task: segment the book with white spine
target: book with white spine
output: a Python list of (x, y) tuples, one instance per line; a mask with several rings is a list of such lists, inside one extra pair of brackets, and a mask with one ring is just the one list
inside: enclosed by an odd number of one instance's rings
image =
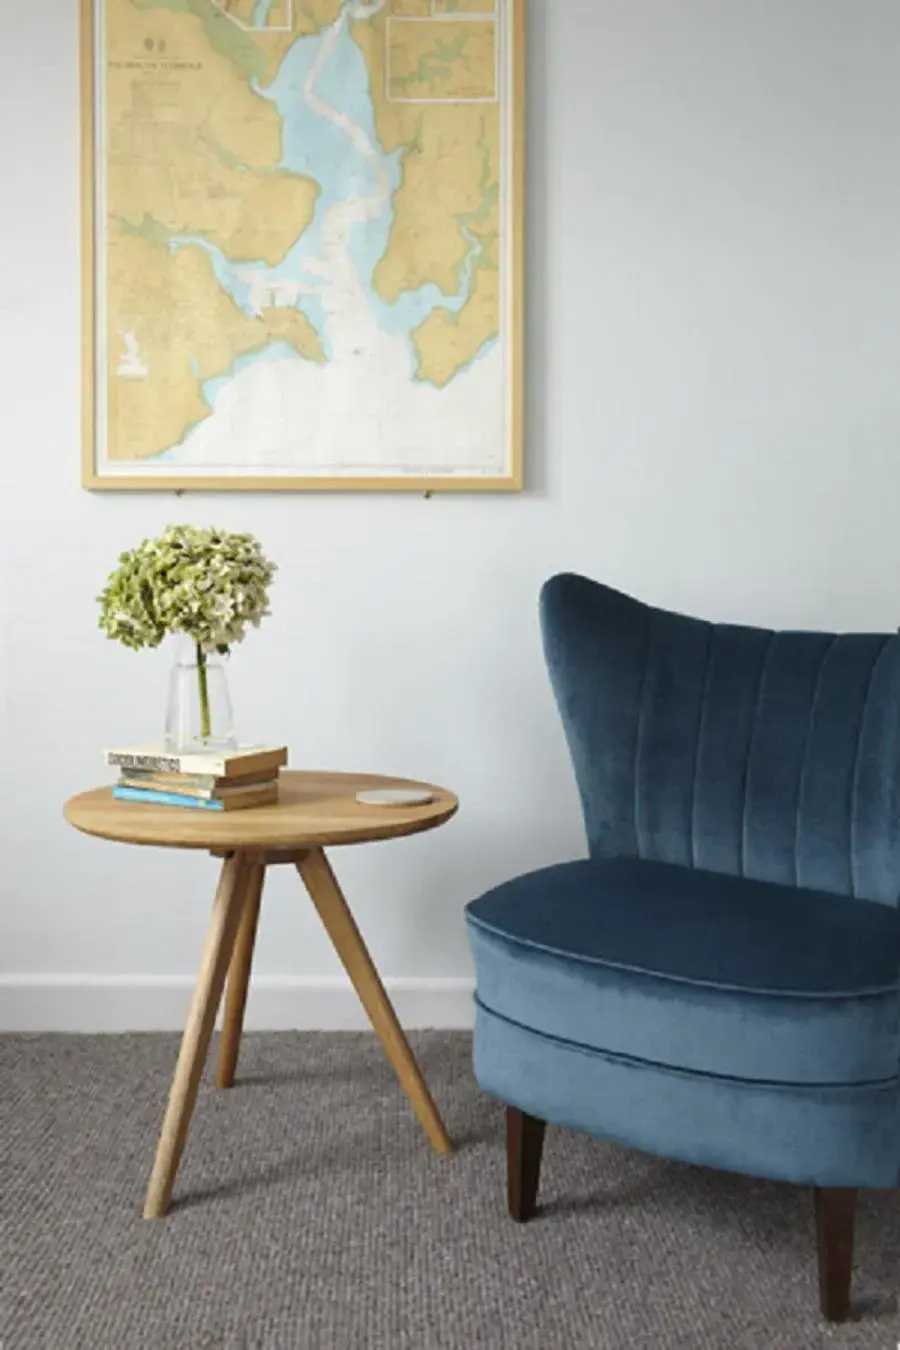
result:
[(287, 764), (288, 752), (285, 746), (245, 745), (231, 751), (219, 751), (179, 753), (170, 750), (161, 742), (106, 749), (104, 755), (106, 764), (124, 771), (132, 770), (203, 776), (218, 779), (246, 778), (252, 775), (275, 775), (280, 768)]

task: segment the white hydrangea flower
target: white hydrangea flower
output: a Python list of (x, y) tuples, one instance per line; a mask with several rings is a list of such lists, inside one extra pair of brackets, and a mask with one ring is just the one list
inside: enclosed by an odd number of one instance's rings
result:
[(100, 626), (107, 635), (133, 649), (158, 646), (167, 634), (181, 632), (192, 638), (201, 652), (224, 651), (244, 639), (248, 623), (256, 627), (269, 613), (268, 589), (277, 568), (264, 555), (259, 542), (251, 535), (185, 525), (171, 525), (156, 539), (143, 541), (136, 549), (121, 555), (118, 567), (110, 576), (99, 601), (101, 607)]

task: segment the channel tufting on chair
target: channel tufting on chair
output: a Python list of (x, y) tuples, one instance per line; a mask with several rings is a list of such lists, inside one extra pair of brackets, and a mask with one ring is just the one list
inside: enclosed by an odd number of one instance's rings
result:
[(544, 648), (580, 791), (590, 858), (552, 866), (505, 883), (468, 905), (467, 924), (478, 976), (474, 1068), (483, 1089), (507, 1105), (509, 1211), (521, 1222), (534, 1214), (545, 1122), (564, 1125), (661, 1156), (814, 1187), (822, 1310), (828, 1320), (849, 1316), (856, 1189), (894, 1187), (900, 1180), (898, 979), (900, 954), (900, 636), (779, 632), (705, 622), (656, 609), (580, 576), (560, 575), (546, 583), (540, 600)]

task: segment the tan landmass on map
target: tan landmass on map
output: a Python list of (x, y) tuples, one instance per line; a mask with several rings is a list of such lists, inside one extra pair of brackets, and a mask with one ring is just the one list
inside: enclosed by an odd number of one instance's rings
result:
[(257, 4), (257, 0), (218, 0), (219, 7), (229, 14), (234, 16), (243, 24), (248, 26), (252, 25)]
[(393, 0), (390, 9), (392, 14), (398, 16), (430, 17), (432, 13), (431, 0)]
[(179, 442), (190, 428), (211, 414), (202, 392), (203, 382), (229, 371), (238, 357), (263, 348), (273, 341), (283, 341), (309, 360), (324, 361), (324, 354), (314, 329), (299, 310), (267, 309), (260, 318), (244, 314), (216, 281), (208, 254), (199, 246), (189, 246), (173, 251), (140, 235), (112, 230), (109, 241), (109, 291), (118, 298), (115, 312), (110, 312), (108, 335), (109, 441), (118, 460), (140, 460), (159, 453)]
[(271, 342), (282, 342), (290, 346), (297, 354), (322, 365), (327, 360), (318, 333), (302, 311), (290, 307), (274, 306), (263, 310), (260, 319), (251, 319), (242, 314), (243, 323), (252, 325), (256, 336), (256, 343), (251, 349), (256, 350)]
[(456, 313), (436, 308), (412, 335), (419, 358), (419, 378), (442, 388), (476, 356), (485, 344), (497, 335), (499, 306), (499, 271), (480, 268), (476, 273), (471, 295), (465, 306)]
[(343, 0), (298, 0), (294, 0), (294, 25), (297, 33), (303, 35), (318, 32), (334, 23), (338, 17), (343, 6)]
[(277, 108), (252, 91), (227, 58), (211, 50), (200, 17), (159, 10), (154, 16), (153, 40), (173, 64), (171, 69), (158, 61), (134, 68), (134, 15), (128, 0), (113, 0), (109, 12), (109, 68), (107, 76), (108, 162), (107, 206), (110, 216), (137, 226), (148, 217), (166, 232), (204, 235), (233, 260), (263, 260), (273, 265), (280, 261), (312, 219), (319, 188), (313, 180), (270, 169), (281, 159), (281, 126)]
[(487, 14), (496, 12), (496, 0), (435, 0), (435, 13), (458, 13)]
[(268, 16), (267, 25), (270, 28), (277, 28), (290, 27), (290, 0), (272, 0)]
[[(422, 362), (419, 376), (443, 385), (470, 362), (487, 340), (498, 334), (500, 325), (499, 276), (500, 253), (499, 168), (501, 128), (497, 102), (395, 102), (386, 97), (386, 55), (388, 39), (393, 52), (400, 36), (410, 29), (441, 30), (436, 40), (448, 43), (454, 61), (445, 61), (440, 47), (432, 62), (426, 61), (426, 77), (433, 66), (435, 83), (446, 82), (445, 67), (467, 57), (467, 45), (459, 41), (472, 26), (479, 32), (490, 25), (461, 22), (405, 24), (383, 11), (372, 19), (355, 23), (351, 30), (367, 61), (378, 135), (388, 153), (404, 146), (402, 180), (393, 200), (395, 219), (385, 254), (377, 266), (372, 284), (383, 299), (392, 304), (405, 291), (433, 281), (447, 296), (458, 294), (464, 264), (473, 252), (476, 271), (470, 298), (457, 314), (437, 311), (419, 328), (415, 343)], [(417, 62), (424, 55), (421, 41), (413, 39)], [(493, 282), (482, 274), (494, 272)]]

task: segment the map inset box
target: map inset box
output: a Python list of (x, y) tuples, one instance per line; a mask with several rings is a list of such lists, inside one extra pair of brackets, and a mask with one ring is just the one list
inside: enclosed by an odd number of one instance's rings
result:
[(497, 61), (498, 57), (496, 23), (491, 19), (463, 19), (452, 22), (440, 19), (427, 20), (394, 16), (388, 22), (386, 37), (387, 49), (386, 58), (388, 98), (393, 102), (418, 103), (471, 103), (496, 102), (498, 97)]

